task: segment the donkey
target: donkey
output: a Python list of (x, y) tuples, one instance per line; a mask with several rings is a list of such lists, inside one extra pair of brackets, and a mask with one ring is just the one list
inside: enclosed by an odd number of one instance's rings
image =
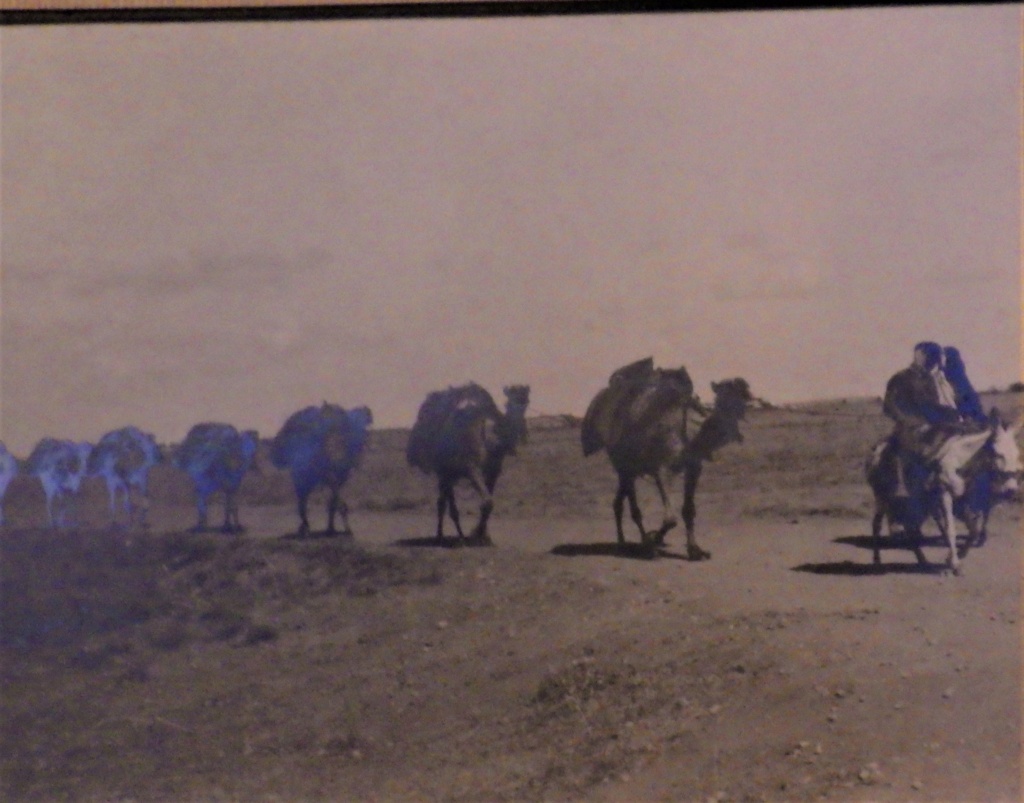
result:
[[(1023, 426), (1020, 421), (1010, 427), (1002, 423), (997, 409), (993, 408), (989, 415), (988, 425), (979, 431), (948, 436), (934, 457), (934, 466), (924, 482), (912, 483), (910, 498), (896, 497), (894, 445), (888, 437), (875, 444), (865, 464), (865, 475), (876, 499), (872, 524), (873, 563), (880, 564), (881, 532), (882, 521), (887, 520), (890, 537), (895, 523), (901, 524), (920, 565), (928, 565), (920, 546), (922, 523), (930, 516), (935, 520), (948, 545), (947, 569), (956, 575), (961, 573), (960, 561), (972, 546), (981, 546), (987, 538), (987, 523), (991, 509), (996, 503), (1019, 495), (1022, 467), (1020, 449), (1015, 438)], [(962, 551), (958, 551), (956, 541), (956, 519), (964, 522), (968, 530), (967, 541)]]

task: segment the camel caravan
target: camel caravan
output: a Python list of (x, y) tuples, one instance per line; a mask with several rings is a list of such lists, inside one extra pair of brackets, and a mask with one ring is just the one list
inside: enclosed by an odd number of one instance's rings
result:
[[(915, 346), (912, 365), (894, 375), (887, 385), (882, 411), (895, 422), (893, 432), (869, 448), (863, 474), (876, 502), (871, 524), (874, 564), (881, 564), (882, 524), (888, 523), (888, 542), (912, 549), (921, 565), (928, 564), (921, 548), (923, 523), (933, 519), (949, 546), (945, 569), (957, 574), (968, 550), (985, 542), (990, 511), (998, 502), (1020, 496), (1022, 465), (1017, 437), (1022, 423), (1008, 424), (995, 408), (984, 412), (957, 349), (923, 341)], [(734, 378), (710, 383), (715, 399), (709, 408), (698, 398), (686, 367), (656, 367), (651, 356), (616, 369), (590, 402), (579, 427), (583, 458), (605, 451), (618, 480), (611, 504), (619, 549), (628, 548), (622, 522), (627, 502), (644, 554), (656, 557), (681, 514), (685, 530), (687, 559), (700, 562), (712, 556), (696, 540), (696, 494), (703, 467), (721, 449), (744, 440), (739, 427), (751, 405), (772, 406), (753, 395), (746, 379)], [(108, 487), (112, 528), (147, 527), (149, 471), (165, 460), (190, 479), (198, 518), (191, 532), (207, 532), (209, 499), (216, 494), (224, 496), (223, 533), (243, 533), (236, 497), (248, 472), (262, 473), (260, 437), (255, 430), (240, 431), (228, 423), (206, 422), (194, 426), (176, 449), (159, 448), (153, 435), (130, 426), (107, 433), (95, 445), (43, 437), (26, 460), (18, 461), (0, 442), (0, 526), (5, 492), (19, 472), (37, 477), (43, 488), (49, 525), (60, 530), (78, 526), (75, 501), (86, 477), (101, 477)], [(441, 545), (492, 545), (488, 527), (503, 466), (528, 439), (529, 385), (506, 386), (504, 411), (485, 388), (473, 382), (429, 393), (419, 408), (406, 445), (407, 465), (437, 479), (435, 542)], [(297, 505), (299, 538), (311, 535), (308, 500), (318, 486), (327, 490), (325, 535), (353, 535), (341, 490), (362, 462), (374, 417), (368, 406), (346, 409), (328, 402), (292, 413), (269, 444), (269, 463), (290, 475)], [(637, 479), (651, 479), (661, 500), (662, 518), (656, 529), (647, 530), (637, 494)], [(458, 483), (466, 483), (480, 501), (476, 523), (468, 535), (464, 532), (455, 494)], [(444, 538), (445, 516), (454, 524), (455, 539)], [(967, 525), (966, 541), (958, 542), (957, 521)], [(681, 477), (681, 502), (671, 503)]]

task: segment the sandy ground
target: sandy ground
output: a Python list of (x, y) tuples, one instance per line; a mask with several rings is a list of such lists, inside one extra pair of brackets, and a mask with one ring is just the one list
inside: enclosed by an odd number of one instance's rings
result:
[[(60, 535), (41, 528), (39, 500), (25, 484), (3, 533), (3, 720), (0, 789), (5, 800), (375, 800), (1016, 801), (1021, 799), (1020, 505), (996, 508), (987, 545), (970, 553), (960, 578), (920, 569), (907, 549), (886, 549), (880, 571), (870, 566), (870, 496), (858, 474), (864, 453), (885, 423), (866, 401), (860, 407), (820, 405), (810, 432), (798, 414), (764, 411), (748, 421), (746, 441), (708, 466), (699, 499), (698, 539), (713, 559), (689, 563), (678, 531), (656, 560), (615, 548), (607, 460), (580, 457), (573, 427), (538, 428), (500, 483), (490, 548), (439, 548), (434, 544), (429, 480), (408, 475), (399, 463), (401, 433), (384, 434), (349, 494), (355, 538), (294, 539), (295, 511), (266, 477), (254, 482), (242, 512), (246, 536), (184, 535), (194, 514), (170, 479), (154, 490), (150, 530), (139, 534), (103, 527), (102, 493), (86, 506), (85, 529)], [(935, 538), (925, 551), (938, 564), (946, 554)]]

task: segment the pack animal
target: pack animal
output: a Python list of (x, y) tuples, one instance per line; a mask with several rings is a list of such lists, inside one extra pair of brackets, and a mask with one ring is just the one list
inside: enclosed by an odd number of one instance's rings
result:
[[(993, 408), (989, 415), (987, 425), (974, 432), (948, 435), (937, 450), (932, 466), (909, 489), (910, 497), (899, 497), (892, 437), (885, 438), (874, 445), (865, 463), (865, 476), (874, 496), (875, 506), (872, 523), (873, 563), (880, 564), (882, 522), (887, 521), (889, 536), (893, 537), (894, 525), (901, 525), (906, 538), (920, 565), (929, 564), (921, 549), (922, 527), (926, 518), (933, 518), (944, 536), (948, 550), (946, 569), (955, 574), (961, 573), (961, 561), (972, 546), (981, 546), (987, 538), (987, 524), (992, 507), (999, 502), (1019, 496), (1022, 468), (1020, 449), (1015, 436), (1021, 431), (1021, 421), (1010, 427), (1001, 421), (998, 411)], [(958, 519), (966, 525), (968, 531), (964, 549), (958, 549), (956, 527)]]
[(0, 441), (0, 526), (4, 525), (3, 506), (3, 500), (8, 487), (19, 471), (18, 463), (16, 459), (6, 448), (7, 447)]
[(446, 510), (454, 523), (460, 544), (466, 542), (455, 497), (455, 486), (461, 480), (467, 480), (480, 499), (479, 519), (469, 539), (485, 544), (492, 543), (486, 529), (494, 504), (493, 494), (506, 457), (515, 454), (518, 445), (527, 441), (526, 411), (529, 404), (529, 385), (505, 386), (506, 410), (502, 413), (487, 390), (474, 383), (430, 393), (419, 409), (407, 446), (408, 464), (438, 478), (438, 488), (436, 537), (439, 543), (444, 542), (443, 525)]
[(258, 433), (254, 430), (239, 431), (229, 423), (207, 423), (194, 425), (174, 455), (174, 464), (191, 478), (195, 490), (198, 520), (192, 531), (202, 532), (207, 530), (208, 501), (211, 495), (222, 492), (225, 497), (225, 515), (222, 533), (237, 533), (245, 531), (238, 514), (237, 493), (246, 474), (253, 466), (259, 442)]
[(161, 452), (154, 436), (133, 426), (127, 426), (105, 434), (91, 451), (88, 462), (88, 474), (103, 477), (108, 491), (112, 525), (118, 525), (118, 496), (121, 495), (121, 507), (126, 517), (128, 526), (146, 526), (146, 517), (150, 503), (148, 488), (149, 471), (162, 460)]
[[(738, 424), (745, 416), (747, 405), (753, 398), (746, 380), (739, 378), (711, 384), (716, 400), (709, 415), (693, 393), (693, 384), (685, 368), (658, 370), (648, 358), (626, 366), (613, 374), (608, 385), (597, 394), (588, 407), (581, 430), (581, 441), (585, 457), (605, 449), (618, 476), (618, 486), (613, 504), (618, 543), (626, 544), (622, 523), (625, 501), (629, 503), (631, 517), (640, 531), (641, 543), (653, 553), (677, 522), (670, 505), (668, 490), (676, 474), (683, 474), (683, 501), (681, 512), (686, 529), (687, 555), (690, 560), (710, 559), (710, 553), (700, 547), (695, 539), (696, 491), (705, 461), (712, 459), (714, 452), (730, 443), (743, 441)], [(662, 503), (663, 517), (661, 527), (651, 533), (645, 529), (636, 491), (636, 480), (644, 475), (653, 479)], [(687, 416), (692, 411), (707, 415), (692, 440), (687, 436)]]
[(321, 484), (329, 489), (327, 534), (336, 535), (335, 516), (339, 512), (343, 521), (343, 534), (351, 534), (347, 506), (341, 497), (340, 490), (359, 463), (368, 439), (369, 428), (373, 419), (371, 410), (363, 405), (348, 412), (342, 407), (324, 402), (321, 407), (310, 406), (291, 415), (271, 444), (271, 460), (276, 467), (289, 470), (297, 496), (300, 521), (299, 536), (310, 534), (308, 515), (308, 499), (313, 490)]
[(88, 470), (88, 460), (93, 447), (87, 442), (78, 443), (68, 440), (60, 440), (47, 437), (38, 442), (26, 462), (26, 471), (40, 479), (46, 498), (46, 508), (50, 526), (56, 528), (66, 528), (77, 525), (75, 500)]

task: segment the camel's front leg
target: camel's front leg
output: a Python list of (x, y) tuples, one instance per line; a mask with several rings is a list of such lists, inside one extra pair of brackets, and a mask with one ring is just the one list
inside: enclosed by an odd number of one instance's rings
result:
[(481, 499), (479, 519), (471, 537), (479, 540), (483, 543), (492, 544), (487, 532), (487, 524), (493, 508), (493, 498), (490, 492), (483, 473), (478, 467), (474, 467), (469, 473), (469, 481)]
[(690, 462), (685, 466), (684, 499), (682, 510), (682, 515), (686, 529), (687, 545), (687, 553), (690, 560), (703, 560), (711, 557), (711, 553), (699, 547), (695, 538), (695, 520), (696, 516), (695, 495), (702, 469), (701, 462)]

